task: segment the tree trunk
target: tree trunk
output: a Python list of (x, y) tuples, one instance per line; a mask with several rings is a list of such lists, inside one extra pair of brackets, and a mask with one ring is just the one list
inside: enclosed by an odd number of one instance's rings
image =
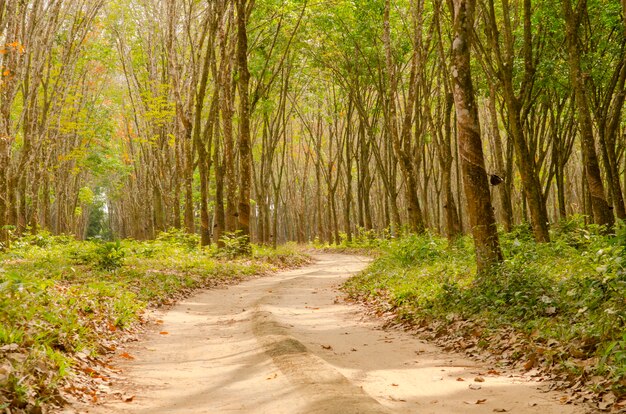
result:
[[(501, 50), (498, 26), (496, 20), (494, 2), (489, 0), (489, 27), (487, 31), (496, 59), (500, 83), (507, 111), (508, 124), (515, 151), (517, 164), (521, 179), (524, 194), (528, 204), (533, 232), (536, 242), (549, 242), (548, 215), (535, 160), (529, 146), (528, 140), (523, 128), (521, 116), (521, 99), (516, 94), (514, 89), (515, 51), (514, 38), (511, 27), (509, 3), (505, 0), (502, 5), (504, 28), (504, 54)], [(530, 4), (529, 0), (524, 0), (524, 32), (522, 50), (524, 61), (524, 81), (521, 87), (531, 89), (534, 73), (534, 62), (532, 54), (532, 42), (530, 22)], [(523, 90), (521, 96), (530, 96), (527, 90)]]
[(385, 50), (385, 63), (387, 87), (385, 96), (386, 116), (386, 125), (392, 146), (401, 168), (405, 182), (408, 207), (409, 225), (412, 231), (418, 233), (423, 233), (425, 228), (422, 211), (419, 201), (417, 179), (417, 172), (418, 168), (411, 156), (411, 151), (406, 148), (410, 148), (410, 136), (413, 110), (416, 100), (416, 73), (418, 64), (417, 59), (417, 50), (413, 50), (413, 56), (411, 60), (411, 73), (409, 83), (409, 90), (402, 127), (399, 134), (398, 129), (398, 124), (396, 102), (398, 78), (392, 59), (390, 32), (390, 0), (386, 0), (383, 19), (383, 42)]
[(582, 151), (592, 209), (595, 223), (606, 227), (609, 232), (614, 226), (614, 216), (607, 200), (596, 153), (591, 114), (588, 102), (585, 81), (585, 75), (581, 69), (581, 52), (578, 31), (581, 19), (586, 11), (586, 0), (580, 0), (575, 10), (572, 9), (571, 0), (563, 0), (563, 4), (566, 27), (566, 35), (571, 86), (574, 92), (577, 109)]
[(496, 224), (490, 196), (488, 179), (485, 168), (477, 106), (475, 100), (471, 76), (470, 53), (474, 18), (475, 0), (453, 0), (454, 31), (452, 47), (452, 66), (453, 88), (457, 121), (459, 147), (468, 214), (476, 249), (477, 271), (481, 274), (503, 259), (498, 237)]
[[(489, 98), (489, 110), (491, 131), (494, 142), (495, 157), (497, 173), (503, 175), (506, 182), (511, 182), (513, 177), (508, 176), (504, 161), (505, 155), (499, 128), (496, 107), (495, 89), (492, 85)], [(499, 188), (499, 194), (502, 207), (502, 218), (505, 231), (510, 232), (512, 228), (513, 218), (513, 212), (511, 196), (511, 186), (504, 183)]]
[(248, 91), (250, 75), (247, 62), (247, 51), (248, 49), (246, 25), (247, 19), (247, 0), (237, 0), (237, 29), (238, 39), (237, 50), (239, 101), (240, 105), (239, 122), (239, 160), (240, 164), (239, 199), (238, 217), (239, 227), (245, 239), (244, 242), (249, 245), (250, 227), (250, 211), (252, 158), (250, 128), (250, 109)]

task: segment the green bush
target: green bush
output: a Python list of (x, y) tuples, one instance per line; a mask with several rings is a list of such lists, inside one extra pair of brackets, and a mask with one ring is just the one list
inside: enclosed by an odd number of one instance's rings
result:
[(196, 248), (200, 245), (200, 236), (196, 234), (192, 234), (188, 233), (181, 229), (170, 228), (169, 230), (162, 232), (158, 233), (156, 237), (157, 241), (163, 242), (169, 245), (173, 245), (183, 247), (189, 250), (192, 250)]
[(121, 245), (120, 240), (115, 242), (107, 242), (99, 244), (95, 251), (96, 257), (95, 263), (98, 268), (104, 270), (109, 270), (109, 271), (117, 269), (123, 266), (125, 252)]
[(241, 231), (237, 230), (236, 232), (225, 232), (221, 239), (223, 246), (215, 254), (214, 256), (228, 259), (232, 259), (243, 256), (249, 256), (252, 254), (251, 245), (249, 241), (249, 236), (243, 235)]
[(400, 266), (405, 267), (413, 266), (418, 263), (430, 262), (442, 256), (443, 250), (441, 247), (442, 239), (428, 235), (423, 235), (419, 236), (414, 234), (410, 234), (390, 244), (388, 249), (391, 260), (397, 262)]

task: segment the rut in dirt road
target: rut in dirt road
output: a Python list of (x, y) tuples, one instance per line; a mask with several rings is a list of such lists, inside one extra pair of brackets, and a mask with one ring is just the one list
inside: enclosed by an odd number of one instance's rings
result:
[[(337, 300), (339, 285), (347, 278), (367, 265), (366, 259), (353, 256), (324, 254), (315, 256), (316, 263), (307, 267), (249, 281), (225, 289), (202, 292), (184, 301), (162, 316), (165, 335), (154, 333), (128, 350), (136, 359), (120, 363), (127, 378), (123, 393), (136, 395), (131, 402), (112, 402), (100, 407), (79, 408), (80, 412), (100, 413), (362, 413), (491, 413), (498, 409), (507, 412), (553, 414), (583, 413), (583, 409), (559, 404), (560, 395), (540, 392), (536, 383), (516, 375), (485, 376), (490, 368), (420, 341), (408, 333), (380, 330), (376, 322), (363, 317), (360, 308)], [(475, 383), (474, 378), (482, 373), (485, 382)]]

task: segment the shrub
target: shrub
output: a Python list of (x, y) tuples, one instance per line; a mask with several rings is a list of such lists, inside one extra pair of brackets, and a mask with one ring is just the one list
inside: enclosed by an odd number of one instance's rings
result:
[(125, 253), (120, 241), (112, 242), (101, 242), (91, 241), (78, 244), (71, 249), (69, 253), (71, 259), (73, 263), (81, 265), (91, 265), (97, 269), (110, 271), (115, 270), (123, 266)]
[(442, 256), (443, 252), (442, 245), (446, 242), (439, 238), (436, 238), (430, 235), (420, 235), (410, 234), (391, 243), (388, 249), (391, 259), (397, 262), (400, 266), (405, 267), (413, 266), (418, 263), (426, 262), (430, 262)]
[(122, 267), (124, 261), (125, 253), (119, 240), (115, 242), (111, 242), (101, 243), (95, 251), (96, 255), (96, 265), (99, 269), (111, 271)]
[(192, 250), (198, 247), (200, 242), (200, 237), (196, 234), (192, 234), (188, 233), (181, 229), (171, 228), (165, 232), (161, 232), (157, 235), (156, 240), (159, 241), (164, 242), (170, 245), (175, 245), (187, 248), (188, 250)]
[(229, 259), (233, 259), (242, 256), (248, 256), (252, 253), (248, 235), (243, 235), (241, 231), (237, 230), (238, 231), (225, 233), (221, 239), (224, 245), (223, 247), (219, 249), (215, 255), (218, 257), (223, 257)]

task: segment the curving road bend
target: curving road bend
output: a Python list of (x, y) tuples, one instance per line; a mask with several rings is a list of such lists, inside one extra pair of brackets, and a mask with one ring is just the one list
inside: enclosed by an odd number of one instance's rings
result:
[[(537, 383), (516, 374), (488, 375), (489, 367), (428, 344), (405, 332), (381, 330), (378, 323), (362, 315), (360, 307), (337, 300), (337, 288), (347, 278), (367, 266), (367, 259), (348, 255), (318, 254), (313, 265), (249, 281), (223, 289), (200, 292), (160, 316), (164, 323), (158, 329), (169, 334), (152, 333), (126, 350), (136, 358), (131, 361), (118, 361), (125, 377), (123, 393), (135, 395), (130, 402), (117, 401), (94, 407), (74, 407), (79, 412), (99, 414), (133, 413), (137, 414), (228, 413), (335, 413), (339, 414), (364, 413), (486, 413), (501, 412), (554, 414), (583, 413), (581, 407), (560, 404), (561, 395), (539, 391)], [(480, 374), (486, 381), (479, 383), (473, 381)]]

